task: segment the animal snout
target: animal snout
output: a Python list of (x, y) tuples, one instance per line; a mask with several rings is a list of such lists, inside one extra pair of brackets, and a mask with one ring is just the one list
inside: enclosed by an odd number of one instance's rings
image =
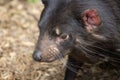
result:
[(41, 61), (41, 52), (39, 51), (34, 51), (33, 55), (33, 59), (37, 61)]

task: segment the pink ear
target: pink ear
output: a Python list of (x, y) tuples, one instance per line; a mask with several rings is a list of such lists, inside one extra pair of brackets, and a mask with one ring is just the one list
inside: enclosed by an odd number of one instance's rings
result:
[(101, 23), (101, 19), (97, 11), (98, 10), (92, 9), (87, 9), (89, 10), (85, 10), (82, 14), (82, 18), (84, 22), (85, 26), (88, 31), (94, 31), (94, 29), (96, 29)]

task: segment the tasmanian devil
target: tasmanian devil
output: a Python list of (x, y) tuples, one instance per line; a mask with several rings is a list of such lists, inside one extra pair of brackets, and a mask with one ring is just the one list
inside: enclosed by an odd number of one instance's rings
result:
[(36, 61), (45, 62), (50, 62), (63, 57), (68, 54), (68, 59), (66, 71), (64, 80), (75, 80), (76, 73), (80, 67), (77, 66), (81, 66), (85, 63), (97, 63), (100, 61), (109, 63), (118, 67), (120, 67), (120, 16), (120, 0), (41, 0), (44, 5), (44, 9), (43, 9), (39, 23), (40, 34), (38, 40), (33, 56), (33, 57)]

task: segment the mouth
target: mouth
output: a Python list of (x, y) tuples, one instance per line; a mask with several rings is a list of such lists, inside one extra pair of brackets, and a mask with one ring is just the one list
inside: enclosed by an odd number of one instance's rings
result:
[(52, 62), (58, 60), (60, 60), (63, 56), (60, 54), (58, 54), (53, 56), (47, 57), (45, 57), (41, 59), (41, 62)]
[(70, 53), (71, 50), (65, 50), (62, 48), (60, 49), (55, 46), (50, 46), (46, 48), (43, 49), (45, 50), (38, 51), (42, 54), (36, 56), (40, 56), (40, 60), (38, 60), (36, 61), (43, 62), (52, 62), (56, 60), (59, 60), (69, 53)]
[[(65, 56), (66, 55), (68, 55), (66, 54), (71, 52), (68, 50), (63, 54), (61, 53), (63, 52), (58, 51), (60, 52), (56, 51), (50, 50), (51, 51), (48, 55), (50, 56), (47, 56), (42, 59), (41, 58), (41, 62), (52, 62), (58, 60), (59, 60)], [(56, 54), (56, 52), (57, 52), (57, 53)], [(53, 55), (53, 53), (54, 53), (54, 54)]]
[(57, 58), (51, 58), (49, 59), (42, 59), (41, 62), (48, 62), (46, 63), (50, 62), (53, 62), (57, 60)]
[(47, 51), (46, 55), (43, 56), (41, 60), (41, 62), (52, 62), (61, 58), (63, 56), (59, 53), (61, 52), (55, 47), (52, 46), (48, 48)]

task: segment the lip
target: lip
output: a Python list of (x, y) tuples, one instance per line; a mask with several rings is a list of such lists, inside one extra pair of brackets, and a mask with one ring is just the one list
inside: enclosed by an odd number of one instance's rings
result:
[(57, 60), (57, 58), (53, 58), (55, 59), (48, 59), (50, 60), (46, 59), (43, 59), (39, 62), (48, 62), (46, 63), (51, 62), (53, 62)]
[[(53, 62), (62, 58), (62, 55), (60, 54), (58, 55), (48, 59), (46, 58), (41, 59), (40, 63), (41, 62)], [(58, 58), (58, 56), (59, 56), (59, 57)]]

